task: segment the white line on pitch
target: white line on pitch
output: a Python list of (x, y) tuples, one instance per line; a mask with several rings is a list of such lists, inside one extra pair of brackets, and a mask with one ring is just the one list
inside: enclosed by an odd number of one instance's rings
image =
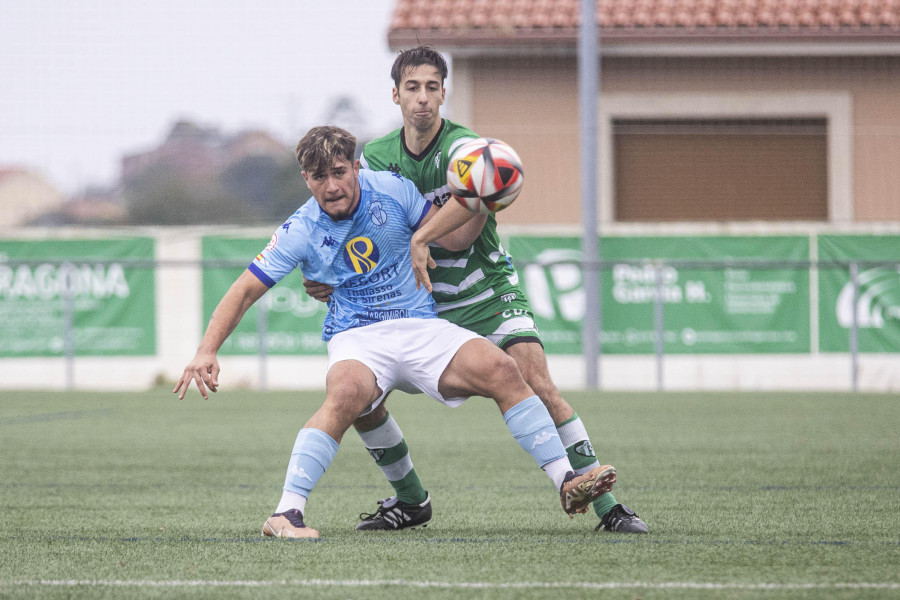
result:
[(0, 586), (36, 586), (75, 587), (79, 586), (114, 587), (265, 587), (279, 586), (340, 587), (376, 587), (389, 586), (458, 589), (570, 589), (623, 589), (630, 588), (653, 589), (702, 589), (776, 590), (829, 589), (900, 589), (900, 583), (894, 582), (878, 583), (862, 582), (809, 583), (665, 582), (528, 582), (506, 583), (478, 582), (448, 582), (401, 580), (331, 580), (319, 579), (297, 580), (118, 580), (23, 580), (0, 581)]

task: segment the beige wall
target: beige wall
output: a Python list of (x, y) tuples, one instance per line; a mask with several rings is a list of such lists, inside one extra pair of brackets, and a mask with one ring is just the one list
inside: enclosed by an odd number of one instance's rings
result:
[[(656, 94), (792, 94), (840, 93), (849, 95), (851, 108), (850, 131), (852, 218), (858, 222), (900, 221), (900, 57), (866, 58), (604, 58), (601, 70), (601, 104), (604, 94), (632, 94), (652, 96)], [(468, 124), (482, 135), (502, 138), (519, 150), (526, 168), (526, 187), (516, 204), (503, 213), (503, 222), (525, 224), (580, 222), (578, 114), (576, 64), (573, 57), (509, 57), (492, 59), (456, 59), (453, 74), (461, 73), (465, 81), (458, 82), (468, 95), (463, 112)]]
[(0, 227), (6, 227), (24, 225), (30, 220), (46, 212), (60, 207), (63, 203), (63, 198), (59, 192), (41, 177), (24, 171), (5, 174), (0, 180)]

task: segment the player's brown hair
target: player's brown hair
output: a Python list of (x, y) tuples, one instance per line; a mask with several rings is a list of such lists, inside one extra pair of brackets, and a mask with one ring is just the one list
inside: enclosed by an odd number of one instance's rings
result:
[(338, 159), (343, 159), (353, 163), (357, 140), (352, 134), (341, 128), (334, 126), (318, 126), (309, 130), (296, 146), (295, 155), (304, 172), (315, 173), (325, 171)]
[(431, 46), (425, 45), (421, 45), (413, 48), (401, 51), (395, 60), (391, 70), (391, 76), (394, 82), (395, 87), (399, 88), (402, 79), (404, 74), (408, 69), (424, 65), (431, 65), (437, 69), (441, 77), (442, 85), (448, 74), (448, 67), (446, 62), (442, 55)]

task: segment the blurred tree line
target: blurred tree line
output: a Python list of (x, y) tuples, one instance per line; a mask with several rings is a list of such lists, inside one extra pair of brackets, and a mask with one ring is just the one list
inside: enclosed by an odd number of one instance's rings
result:
[(123, 187), (123, 195), (128, 217), (128, 224), (135, 225), (246, 224), (268, 224), (284, 220), (310, 198), (311, 194), (302, 176), (298, 163), (289, 155), (283, 158), (266, 155), (253, 155), (239, 160), (217, 173), (195, 173), (163, 163), (150, 166), (131, 178)]
[[(179, 121), (174, 124), (164, 142), (156, 148), (124, 157), (120, 191), (126, 225), (166, 225), (219, 224), (250, 225), (283, 222), (311, 197), (292, 149), (264, 131), (245, 131), (227, 135), (212, 127), (206, 127), (187, 121)], [(357, 158), (365, 143), (365, 120), (353, 99), (338, 97), (326, 121), (346, 128), (358, 136)]]

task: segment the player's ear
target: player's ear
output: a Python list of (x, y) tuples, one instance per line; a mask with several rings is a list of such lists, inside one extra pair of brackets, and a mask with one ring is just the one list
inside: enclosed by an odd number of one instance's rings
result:
[(392, 89), (392, 99), (395, 104), (399, 105), (400, 103), (399, 90), (395, 87), (393, 88)]
[(444, 103), (446, 95), (446, 89), (447, 88), (443, 87), (441, 89), (441, 100), (440, 104), (442, 105)]

